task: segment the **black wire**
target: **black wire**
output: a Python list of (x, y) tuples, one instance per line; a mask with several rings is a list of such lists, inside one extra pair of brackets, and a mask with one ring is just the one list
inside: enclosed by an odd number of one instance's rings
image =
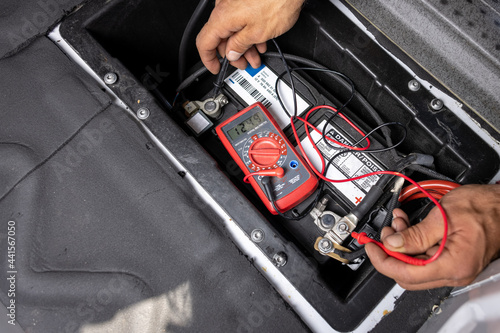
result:
[[(394, 149), (398, 146), (403, 143), (407, 136), (407, 131), (406, 127), (402, 124), (398, 122), (389, 122), (378, 126), (373, 129), (357, 142), (353, 145), (357, 145), (362, 142), (368, 137), (376, 131), (384, 127), (389, 126), (395, 125), (399, 126), (403, 128), (403, 133), (402, 137), (400, 141), (390, 147), (368, 150), (362, 150), (364, 151), (347, 149), (339, 152), (334, 155), (328, 162), (322, 175), (326, 177), (329, 168), (334, 160), (340, 155), (346, 153), (358, 152), (363, 153), (378, 153), (387, 151), (391, 149)], [(307, 216), (318, 203), (324, 188), (325, 181), (320, 179), (320, 184), (315, 198), (312, 204), (307, 207), (305, 211), (298, 216), (291, 217), (284, 214), (279, 211), (276, 206), (273, 198), (268, 198), (272, 206), (278, 215), (286, 219), (293, 220), (300, 220)]]
[[(280, 50), (281, 57), (286, 69), (286, 71), (280, 74), (277, 79), (275, 85), (275, 92), (278, 100), (281, 106), (286, 113), (290, 116), (289, 112), (285, 106), (279, 92), (278, 86), (281, 79), (287, 72), (291, 78), (291, 72), (296, 71), (316, 71), (320, 72), (327, 73), (339, 76), (345, 79), (350, 85), (351, 89), (351, 93), (347, 101), (340, 107), (334, 112), (328, 109), (325, 110), (332, 113), (330, 117), (327, 120), (325, 125), (322, 130), (322, 139), (325, 144), (332, 148), (336, 147), (326, 139), (326, 132), (328, 125), (332, 124), (334, 119), (353, 99), (356, 94), (356, 89), (354, 84), (352, 80), (347, 76), (337, 71), (331, 70), (326, 68), (308, 67), (299, 67), (290, 69), (287, 64), (285, 59), (283, 55)], [(297, 116), (297, 107), (295, 99), (294, 102), (294, 121)], [(294, 97), (297, 95), (292, 83), (292, 93)]]
[(407, 136), (407, 127), (402, 124), (398, 122), (389, 122), (378, 126), (370, 131), (353, 145), (354, 146), (358, 145), (376, 131), (386, 126), (390, 126), (395, 125), (400, 126), (403, 130), (403, 135), (399, 142), (389, 147), (382, 148), (378, 149), (356, 150), (347, 149), (340, 151), (334, 155), (329, 160), (325, 169), (324, 175), (326, 176), (327, 171), (332, 162), (340, 155), (347, 153), (357, 152), (362, 153), (379, 153), (387, 151), (394, 149), (403, 143)]
[[(355, 86), (352, 80), (348, 77), (342, 73), (326, 68), (304, 67), (289, 68), (290, 72), (298, 71), (316, 71), (330, 74), (339, 76), (345, 79), (349, 84), (351, 88), (351, 93), (348, 99), (342, 106), (337, 109), (337, 113), (341, 112), (353, 99), (356, 95), (356, 91)], [(279, 92), (278, 87), (279, 82), (284, 75), (287, 74), (287, 70), (279, 75), (275, 84), (275, 89), (278, 100), (281, 106), (289, 116), (291, 116), (289, 112), (286, 108), (283, 102)], [(294, 110), (295, 117), (297, 112)]]
[(388, 203), (386, 207), (387, 211), (387, 215), (385, 216), (384, 220), (377, 233), (375, 237), (375, 240), (380, 241), (380, 239), (381, 233), (383, 228), (390, 225), (392, 221), (392, 211), (397, 207), (398, 207), (399, 200), (399, 196), (401, 192), (401, 188), (399, 188), (399, 190), (394, 192), (391, 196)]
[(436, 179), (454, 182), (456, 182), (455, 180), (440, 173), (434, 170), (421, 165), (416, 164), (408, 166), (408, 169), (421, 173), (425, 175)]
[[(354, 96), (357, 100), (363, 107), (371, 116), (375, 122), (379, 125), (383, 124), (384, 122), (376, 110), (371, 105), (362, 95), (358, 93)], [(298, 56), (287, 54), (283, 54), (286, 60), (293, 61), (308, 66), (323, 69), (327, 69), (326, 67), (314, 61)], [(346, 88), (349, 88), (349, 82), (342, 78), (336, 75), (331, 74), (330, 77)], [(390, 133), (387, 128), (383, 128), (382, 131), (388, 147), (393, 144), (391, 138)], [(279, 53), (272, 52), (268, 52), (262, 55), (265, 57), (277, 57), (281, 58)], [(390, 151), (394, 159), (398, 158), (396, 151)]]
[(300, 70), (303, 71), (316, 71), (320, 72), (327, 73), (338, 76), (346, 80), (350, 85), (351, 93), (347, 101), (339, 108), (334, 112), (332, 112), (331, 116), (327, 119), (326, 123), (322, 130), (322, 139), (325, 144), (332, 148), (336, 147), (326, 139), (326, 132), (328, 125), (332, 124), (334, 119), (353, 99), (356, 94), (356, 89), (353, 81), (349, 77), (342, 73), (329, 69), (325, 68), (311, 67), (299, 67), (290, 69), (286, 61), (285, 57), (279, 48), (277, 41), (273, 40), (275, 45), (277, 48), (283, 63), (285, 67), (285, 72), (280, 74), (277, 79), (275, 85), (275, 92), (278, 100), (281, 106), (289, 116), (290, 114), (284, 104), (279, 92), (278, 86), (281, 79), (286, 72), (289, 76), (291, 81), (292, 91), (292, 95), (294, 99), (293, 122), (297, 116), (297, 112), (296, 91), (294, 86), (291, 72)]
[[(288, 65), (284, 55), (275, 39), (272, 39), (273, 42), (282, 60), (285, 67), (286, 73), (289, 75), (292, 92), (293, 103), (294, 111), (294, 117), (297, 117), (297, 104), (296, 91), (293, 77), (291, 73), (290, 67)], [(279, 79), (276, 83), (276, 87), (275, 91), (279, 97), (279, 93), (277, 87)], [(282, 106), (285, 111), (286, 109), (281, 100), (282, 99), (279, 99), (280, 103)]]
[[(289, 75), (294, 105), (292, 122), (297, 116), (297, 109), (296, 92), (292, 72), (294, 70), (311, 70), (323, 72), (339, 76), (348, 81), (351, 87), (351, 94), (348, 100), (335, 112), (329, 117), (322, 131), (322, 139), (329, 147), (336, 148), (326, 140), (326, 130), (329, 124), (331, 124), (335, 116), (351, 102), (356, 93), (355, 85), (347, 76), (339, 72), (325, 68), (313, 67), (309, 68), (305, 67), (302, 68), (290, 69), (284, 55), (275, 40), (273, 38), (273, 41), (283, 62), (286, 72)], [(357, 151), (364, 153), (378, 153), (388, 151), (393, 149), (400, 145), (406, 138), (407, 134), (407, 130), (405, 126), (398, 122), (391, 122), (389, 123), (379, 124), (376, 128), (372, 130), (352, 146), (356, 146), (365, 140), (369, 136), (377, 130), (392, 125), (397, 125), (402, 127), (404, 131), (403, 138), (396, 144), (391, 144), (386, 148), (367, 150), (362, 151), (358, 150), (344, 150), (334, 155), (328, 162), (325, 168), (323, 175), (326, 176), (329, 168), (336, 157), (344, 153)], [(307, 214), (303, 213), (298, 217), (291, 218), (293, 220), (297, 220), (302, 218), (309, 213), (319, 200), (322, 190), (324, 182), (322, 182), (321, 189), (318, 193), (312, 205), (306, 210)], [(283, 72), (278, 78), (275, 85), (275, 91), (279, 102), (284, 111), (290, 115), (285, 106), (279, 94), (278, 86), (280, 79), (284, 74)], [(290, 219), (276, 208), (273, 197), (270, 201), (275, 210), (281, 217)], [(386, 141), (391, 142), (390, 135), (386, 135)]]
[(224, 81), (225, 77), (228, 67), (229, 63), (228, 59), (224, 57), (222, 63), (221, 68), (218, 75), (216, 80), (214, 83), (215, 88), (214, 86), (213, 98), (215, 99), (221, 90), (224, 84)]
[(210, 1), (206, 0), (200, 0), (196, 8), (188, 22), (184, 30), (181, 40), (179, 48), (178, 72), (179, 81), (183, 81), (184, 77), (185, 69), (186, 66), (185, 63), (187, 56), (187, 52), (190, 39), (196, 24), (199, 20), (201, 15)]
[[(206, 67), (202, 66), (182, 81), (176, 89), (176, 92), (180, 92), (188, 87), (196, 81), (198, 80), (198, 78), (208, 72), (208, 70)], [(219, 62), (222, 63), (223, 59), (219, 57)]]

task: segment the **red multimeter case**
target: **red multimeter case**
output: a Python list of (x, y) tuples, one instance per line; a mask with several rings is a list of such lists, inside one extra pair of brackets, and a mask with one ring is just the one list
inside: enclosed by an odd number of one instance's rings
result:
[[(276, 208), (281, 212), (287, 211), (299, 204), (312, 194), (318, 186), (318, 180), (295, 149), (287, 139), (271, 115), (262, 103), (258, 102), (246, 108), (216, 127), (216, 132), (229, 153), (246, 175), (261, 171), (283, 168), (284, 174), (283, 178), (272, 177), (271, 180)], [(261, 176), (249, 177), (252, 186), (271, 213), (277, 214), (265, 193), (260, 182)]]

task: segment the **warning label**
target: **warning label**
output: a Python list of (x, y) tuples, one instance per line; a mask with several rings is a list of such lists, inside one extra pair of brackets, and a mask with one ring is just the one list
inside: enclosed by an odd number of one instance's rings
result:
[[(338, 155), (333, 161), (326, 176), (327, 178), (337, 180), (352, 178), (376, 171), (381, 171), (384, 169), (368, 155), (358, 151)], [(320, 134), (316, 132), (310, 132), (314, 142), (321, 152), (322, 156), (317, 154), (307, 136), (301, 141), (305, 152), (317, 170), (321, 169), (321, 159), (325, 159), (325, 164), (336, 154), (346, 148), (339, 145), (332, 143), (333, 147), (326, 144), (322, 139)], [(379, 175), (374, 175), (351, 182), (337, 183), (332, 183), (346, 198), (356, 205), (361, 201), (373, 185), (377, 182), (380, 177)], [(352, 145), (353, 143), (340, 133), (332, 126), (328, 124), (327, 135), (337, 141), (347, 145)], [(318, 127), (321, 132), (327, 121), (323, 121)]]
[[(263, 64), (262, 66), (256, 69), (249, 66), (244, 70), (236, 70), (224, 81), (237, 95), (250, 105), (256, 102), (261, 102), (268, 110), (282, 129), (290, 124), (290, 116), (293, 112), (293, 105), (292, 90), (286, 83), (282, 82), (278, 85), (279, 93), (288, 113), (282, 108), (277, 98), (275, 87), (278, 77), (273, 71)], [(299, 115), (310, 107), (310, 106), (304, 99), (297, 95), (297, 111)]]

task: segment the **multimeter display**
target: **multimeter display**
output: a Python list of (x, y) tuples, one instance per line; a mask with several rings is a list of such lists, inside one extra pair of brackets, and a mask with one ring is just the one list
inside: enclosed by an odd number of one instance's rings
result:
[(255, 128), (260, 124), (265, 121), (264, 117), (259, 113), (254, 114), (232, 128), (232, 129), (228, 130), (227, 134), (229, 135), (232, 140), (236, 140), (237, 138)]
[(216, 129), (218, 135), (225, 147), (246, 175), (257, 173), (254, 177), (249, 178), (252, 186), (271, 213), (277, 214), (265, 193), (261, 182), (262, 176), (258, 176), (259, 172), (281, 168), (285, 171), (283, 178), (272, 177), (271, 181), (274, 194), (275, 205), (279, 211), (284, 212), (294, 207), (311, 195), (316, 188), (318, 183), (317, 179), (287, 139), (273, 118), (261, 103), (255, 103), (222, 123)]

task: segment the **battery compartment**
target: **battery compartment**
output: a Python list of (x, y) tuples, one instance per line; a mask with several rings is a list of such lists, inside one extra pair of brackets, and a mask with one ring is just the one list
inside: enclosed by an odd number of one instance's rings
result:
[[(179, 61), (179, 47), (184, 29), (198, 1), (187, 0), (180, 6), (174, 2), (157, 0), (103, 1), (90, 2), (62, 23), (61, 33), (100, 77), (109, 72), (119, 72), (119, 81), (110, 87), (134, 109), (147, 104), (155, 117), (144, 122), (181, 161), (209, 161), (200, 166), (194, 163), (188, 169), (234, 219), (248, 235), (257, 227), (272, 235), (258, 245), (271, 260), (276, 253), (283, 250), (288, 256), (288, 263), (280, 269), (287, 278), (334, 328), (341, 331), (353, 330), (360, 323), (393, 285), (392, 281), (376, 273), (367, 260), (356, 270), (318, 254), (311, 247), (319, 233), (311, 218), (300, 223), (282, 220), (269, 214), (252, 189), (241, 181), (243, 176), (212, 130), (197, 137), (186, 127), (182, 109), (166, 110), (159, 116), (153, 111), (163, 104), (158, 98), (154, 99), (152, 93), (159, 93), (168, 101), (173, 101), (180, 81), (177, 74)], [(429, 106), (433, 97), (425, 87), (413, 92), (407, 86), (412, 76), (379, 46), (370, 39), (332, 4), (327, 1), (309, 1), (294, 29), (278, 39), (279, 44), (285, 52), (313, 60), (329, 68), (343, 73), (353, 80), (357, 90), (378, 112), (384, 121), (399, 121), (407, 126), (408, 137), (398, 151), (403, 154), (418, 152), (434, 156), (437, 171), (462, 183), (484, 183), (489, 181), (499, 169), (500, 159), (496, 152), (446, 107), (436, 112)], [(349, 97), (348, 92), (327, 76), (314, 73), (301, 73), (299, 84), (307, 85), (327, 100), (338, 106)], [(366, 131), (377, 126), (359, 101), (352, 101), (345, 113)], [(203, 75), (183, 93), (187, 99), (202, 100), (212, 88), (213, 76)], [(328, 188), (323, 195), (331, 199), (329, 209), (342, 216), (351, 208), (348, 203), (339, 199), (334, 190)], [(193, 34), (184, 62), (189, 66), (188, 75), (200, 67)], [(220, 123), (247, 105), (226, 90), (231, 100)], [(264, 59), (277, 73), (283, 71), (279, 59)], [(210, 14), (208, 7), (193, 30), (198, 32)], [(421, 75), (428, 81), (446, 91), (429, 75), (422, 71)], [(313, 102), (315, 98), (307, 96), (309, 89), (299, 91)], [(308, 199), (299, 208), (306, 206), (313, 200)], [(238, 200), (241, 192), (247, 201)], [(443, 291), (435, 297), (443, 297), (447, 291)], [(225, 184), (220, 176), (231, 180)], [(378, 134), (375, 139), (384, 140)]]

